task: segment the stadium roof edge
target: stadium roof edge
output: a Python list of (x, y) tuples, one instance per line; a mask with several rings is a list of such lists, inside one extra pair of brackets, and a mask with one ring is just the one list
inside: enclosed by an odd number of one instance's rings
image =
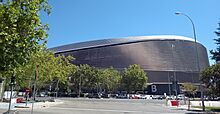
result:
[[(194, 39), (182, 36), (170, 35), (156, 35), (154, 36), (134, 36), (121, 38), (107, 39), (95, 40), (82, 42), (69, 44), (61, 46), (53, 47), (55, 48), (52, 48), (48, 49), (56, 52), (54, 53), (59, 53), (64, 52), (77, 50), (84, 49), (99, 47), (115, 45), (125, 44), (130, 43), (141, 42), (145, 41), (162, 40), (182, 40), (194, 42), (195, 41)], [(197, 42), (199, 43), (198, 40)]]

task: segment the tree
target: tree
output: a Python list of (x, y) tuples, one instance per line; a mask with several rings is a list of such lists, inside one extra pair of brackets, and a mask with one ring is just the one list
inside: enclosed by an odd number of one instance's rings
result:
[(82, 89), (90, 90), (94, 90), (94, 89), (99, 87), (101, 83), (100, 72), (99, 74), (99, 69), (98, 69), (94, 67), (92, 67), (86, 64), (85, 64), (78, 66), (76, 72), (71, 75), (71, 81), (73, 88), (74, 91), (78, 90), (76, 91), (80, 92), (81, 90)]
[(100, 71), (101, 75), (100, 73), (101, 77), (100, 75), (101, 80), (101, 84), (102, 88), (106, 90), (107, 91), (113, 91), (118, 87), (120, 80), (121, 77), (119, 72), (112, 67), (105, 69), (101, 69)]
[[(31, 54), (32, 54), (39, 50), (46, 42), (48, 26), (47, 24), (42, 24), (41, 20), (40, 19), (40, 11), (44, 10), (47, 14), (50, 14), (50, 7), (48, 4), (47, 0), (10, 0), (4, 1), (2, 0), (0, 3), (0, 62), (0, 74), (11, 74), (18, 66), (23, 65), (30, 59)], [(7, 75), (5, 76), (9, 76), (11, 75)]]
[(220, 96), (220, 63), (218, 63), (216, 64), (211, 66), (207, 68), (203, 71), (202, 72), (202, 76), (201, 80), (202, 80), (206, 87), (209, 91), (211, 95), (211, 96), (215, 97)]
[(17, 77), (16, 81), (19, 87), (24, 88), (30, 87), (30, 86), (35, 79), (36, 73), (35, 75), (36, 69), (38, 73), (38, 77), (36, 77), (37, 85), (38, 88), (44, 87), (49, 85), (53, 82), (56, 81), (56, 83), (65, 83), (67, 84), (68, 77), (70, 73), (75, 71), (76, 69), (75, 65), (74, 65), (70, 63), (73, 59), (73, 57), (69, 56), (67, 57), (59, 55), (60, 56), (55, 57), (53, 52), (43, 49), (35, 53), (33, 53), (28, 63), (17, 68), (16, 73), (17, 71)]
[(220, 22), (218, 23), (219, 27), (218, 26), (217, 31), (215, 31), (215, 35), (216, 34), (218, 38), (214, 39), (216, 44), (218, 45), (216, 49), (217, 50), (212, 50), (209, 52), (213, 55), (212, 56), (211, 58), (215, 60), (216, 62), (220, 61), (220, 45), (219, 47), (220, 43)]
[(183, 84), (182, 85), (183, 92), (184, 90), (186, 94), (190, 96), (192, 95), (194, 98), (197, 90), (197, 87), (191, 83), (185, 83)]
[(126, 67), (123, 73), (122, 80), (122, 86), (126, 91), (130, 93), (130, 92), (138, 90), (143, 90), (146, 85), (147, 81), (147, 76), (143, 69), (141, 69), (139, 65), (135, 64), (134, 65), (130, 65), (127, 69)]
[(80, 65), (81, 78), (82, 82), (81, 82), (83, 87), (88, 88), (92, 88), (90, 89), (94, 88), (93, 89), (97, 87), (100, 82), (100, 78), (98, 72), (99, 72), (98, 69), (97, 69), (94, 67), (88, 66), (90, 65), (84, 64), (86, 65)]
[(215, 32), (215, 33), (217, 36), (218, 37), (214, 39), (216, 44), (217, 44), (217, 48), (214, 50), (210, 50), (210, 52), (212, 55), (211, 59), (215, 60), (218, 63), (216, 64), (211, 66), (205, 69), (202, 73), (202, 80), (205, 84), (210, 95), (214, 97), (216, 96), (220, 96), (220, 73), (219, 75), (220, 71), (219, 70), (220, 66), (218, 62), (220, 61), (220, 45), (219, 47), (220, 43), (220, 21), (218, 24), (219, 26)]

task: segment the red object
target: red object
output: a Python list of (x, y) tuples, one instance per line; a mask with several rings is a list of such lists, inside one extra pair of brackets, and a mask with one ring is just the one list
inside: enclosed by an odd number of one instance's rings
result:
[(22, 103), (23, 102), (23, 98), (17, 98), (16, 101), (16, 103)]
[(25, 90), (26, 93), (31, 92), (31, 89), (27, 88)]
[(140, 99), (136, 96), (132, 96), (132, 99)]
[(172, 100), (171, 102), (171, 106), (178, 106), (179, 105), (179, 101), (175, 100)]

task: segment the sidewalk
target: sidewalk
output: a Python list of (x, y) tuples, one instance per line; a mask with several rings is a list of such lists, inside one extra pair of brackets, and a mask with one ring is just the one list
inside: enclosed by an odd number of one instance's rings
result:
[[(47, 102), (49, 101), (43, 102), (38, 102), (30, 103), (32, 102), (24, 103), (13, 103), (11, 104), (11, 108), (12, 110), (21, 109), (30, 109), (32, 106), (33, 103), (34, 108), (47, 108), (51, 106), (58, 105), (56, 104), (60, 104), (64, 103), (60, 100), (57, 100), (56, 98), (55, 102)], [(8, 109), (9, 105), (9, 103), (1, 102), (0, 103), (0, 109)]]
[(202, 109), (200, 108), (195, 108), (190, 106), (190, 107), (189, 109), (188, 105), (181, 105), (176, 108), (178, 109), (187, 110), (198, 111), (202, 111)]
[(198, 114), (196, 113), (201, 114), (219, 114), (219, 112), (207, 111), (203, 112), (201, 108), (197, 108), (193, 107), (188, 108), (188, 105), (179, 105), (181, 106), (176, 107), (178, 106), (170, 106), (171, 109), (178, 110), (186, 110), (191, 112), (189, 114), (191, 114), (192, 111), (193, 114), (195, 113)]
[(25, 104), (27, 103), (16, 103), (15, 105), (15, 109), (27, 109), (32, 108), (32, 103), (35, 109), (38, 108), (48, 108), (48, 107), (60, 104), (64, 103), (60, 100), (55, 100), (55, 102), (48, 102), (50, 101), (42, 102), (29, 103)]

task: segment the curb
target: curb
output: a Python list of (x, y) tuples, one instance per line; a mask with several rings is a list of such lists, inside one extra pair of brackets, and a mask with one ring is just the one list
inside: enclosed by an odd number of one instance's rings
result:
[(20, 113), (16, 110), (11, 110), (8, 112), (9, 111), (2, 113), (5, 114), (18, 114)]
[[(62, 102), (58, 101), (60, 102), (38, 102), (34, 103), (34, 108), (48, 108), (48, 107), (60, 104), (64, 103)], [(24, 102), (23, 104), (19, 104), (15, 105), (15, 107), (13, 108), (18, 109), (27, 109), (32, 107), (32, 103), (27, 104), (27, 106)]]

